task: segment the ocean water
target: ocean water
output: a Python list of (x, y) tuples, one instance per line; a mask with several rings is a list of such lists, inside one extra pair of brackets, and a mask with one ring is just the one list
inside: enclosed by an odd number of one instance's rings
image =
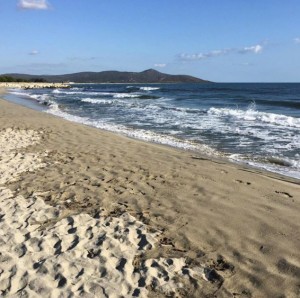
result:
[(8, 98), (12, 100), (17, 98), (18, 102), (70, 120), (126, 135), (135, 138), (194, 151), (214, 156), (224, 157), (233, 161), (246, 164), (288, 176), (300, 179), (300, 84), (295, 83), (249, 84), (219, 83), (215, 84), (99, 84), (75, 84), (69, 89), (12, 90)]

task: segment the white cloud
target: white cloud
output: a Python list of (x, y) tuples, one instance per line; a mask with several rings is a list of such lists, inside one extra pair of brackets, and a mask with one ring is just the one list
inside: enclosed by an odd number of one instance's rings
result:
[(201, 60), (205, 58), (204, 56), (205, 55), (201, 53), (193, 54), (192, 54), (183, 53), (179, 54), (179, 59), (185, 61)]
[(253, 46), (248, 47), (244, 47), (244, 48), (238, 50), (239, 53), (243, 54), (251, 52), (257, 54), (262, 52), (263, 48), (263, 46), (258, 44)]
[(298, 37), (296, 38), (294, 38), (294, 42), (297, 44), (300, 44), (300, 38)]
[(49, 3), (45, 0), (20, 0), (18, 6), (19, 8), (24, 9), (44, 10), (46, 10), (50, 8), (50, 7)]
[(30, 52), (29, 55), (33, 55), (34, 56), (39, 54), (39, 51), (35, 50), (34, 50)]
[(188, 54), (185, 53), (179, 54), (179, 59), (183, 61), (197, 61), (215, 57), (222, 56), (232, 53), (237, 53), (241, 54), (252, 53), (257, 54), (261, 53), (263, 49), (262, 45), (257, 44), (253, 46), (241, 48), (230, 48), (218, 50), (214, 50), (209, 52), (204, 53)]
[(189, 61), (194, 61), (201, 60), (213, 57), (215, 57), (227, 54), (233, 50), (231, 49), (224, 49), (220, 50), (215, 50), (210, 52), (204, 53), (189, 54), (183, 53), (179, 55), (180, 60)]
[(158, 63), (153, 65), (155, 66), (153, 67), (157, 67), (162, 68), (166, 67), (167, 64), (163, 63)]

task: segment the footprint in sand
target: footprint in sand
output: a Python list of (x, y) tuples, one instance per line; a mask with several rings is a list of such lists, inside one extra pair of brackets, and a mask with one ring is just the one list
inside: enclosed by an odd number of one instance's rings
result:
[(235, 180), (236, 183), (238, 183), (247, 185), (251, 185), (251, 182), (247, 182), (240, 180)]
[(293, 196), (287, 192), (277, 191), (274, 192), (278, 194), (279, 194), (287, 198), (293, 198)]
[[(73, 214), (63, 206), (48, 206), (39, 194), (32, 192), (29, 197), (25, 198), (12, 192), (8, 188), (0, 186), (0, 297), (125, 297), (147, 297), (150, 289), (160, 296), (179, 296), (182, 291), (186, 292), (195, 290), (199, 285), (196, 280), (208, 280), (215, 284), (208, 276), (213, 276), (212, 270), (201, 266), (190, 268), (185, 258), (165, 258), (161, 257), (142, 259), (137, 266), (134, 260), (145, 255), (147, 251), (158, 246), (173, 245), (172, 241), (165, 238), (160, 244), (159, 239), (161, 232), (154, 230), (127, 212), (113, 212), (109, 213), (100, 210), (94, 218), (86, 213)], [(17, 178), (18, 174), (44, 166), (41, 162), (41, 155), (26, 153), (16, 156), (10, 151), (28, 146), (38, 141), (39, 137), (35, 132), (21, 131), (16, 132), (12, 131), (0, 131), (0, 163), (1, 169), (0, 184), (4, 185), (12, 178)], [(3, 143), (9, 143), (4, 151)]]
[[(73, 295), (77, 296), (92, 295), (98, 289), (104, 289), (107, 296), (121, 295), (126, 296), (147, 297), (149, 288), (166, 295), (175, 292), (189, 280), (194, 274), (199, 275), (197, 271), (189, 270), (184, 258), (161, 258), (144, 260), (137, 266), (133, 265), (136, 257), (160, 244), (159, 240), (160, 232), (149, 232), (149, 227), (126, 212), (116, 217), (110, 216), (102, 216), (100, 211), (96, 219), (87, 214), (70, 215), (62, 219), (62, 214), (66, 211), (60, 207), (50, 207), (38, 198), (30, 197), (30, 209), (27, 201), (19, 196), (17, 201), (11, 194), (4, 196), (5, 190), (0, 188), (0, 199), (2, 219), (1, 227), (5, 234), (9, 234), (10, 239), (1, 244), (1, 253), (0, 263), (2, 270), (0, 277), (0, 295), (9, 296), (21, 292), (25, 295), (31, 296), (42, 295), (47, 298), (53, 292), (53, 297)], [(29, 218), (27, 226), (21, 225), (20, 221), (24, 218)], [(178, 278), (183, 279), (183, 283), (178, 283)], [(51, 224), (45, 225), (42, 220), (43, 218), (46, 222)], [(202, 274), (205, 279), (204, 269)], [(122, 284), (121, 288), (117, 285)], [(35, 210), (34, 214), (31, 210)]]

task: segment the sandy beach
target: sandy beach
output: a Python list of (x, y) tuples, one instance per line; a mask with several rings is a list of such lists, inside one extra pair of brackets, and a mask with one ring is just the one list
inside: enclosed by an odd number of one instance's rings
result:
[(72, 122), (14, 104), (1, 99), (0, 104), (0, 282), (0, 297), (7, 297), (283, 297), (300, 297), (300, 189), (299, 180), (288, 178), (220, 160), (216, 160), (194, 153), (143, 142)]

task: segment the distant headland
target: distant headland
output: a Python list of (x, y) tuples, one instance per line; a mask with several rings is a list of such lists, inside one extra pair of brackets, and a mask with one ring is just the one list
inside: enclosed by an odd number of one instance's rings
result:
[(0, 75), (0, 82), (2, 78), (10, 78), (10, 81), (45, 82), (54, 83), (63, 82), (86, 83), (212, 83), (206, 80), (187, 75), (173, 75), (162, 73), (153, 69), (149, 69), (141, 72), (127, 72), (113, 71), (91, 72), (81, 72), (69, 74), (57, 75), (36, 75), (13, 73)]

